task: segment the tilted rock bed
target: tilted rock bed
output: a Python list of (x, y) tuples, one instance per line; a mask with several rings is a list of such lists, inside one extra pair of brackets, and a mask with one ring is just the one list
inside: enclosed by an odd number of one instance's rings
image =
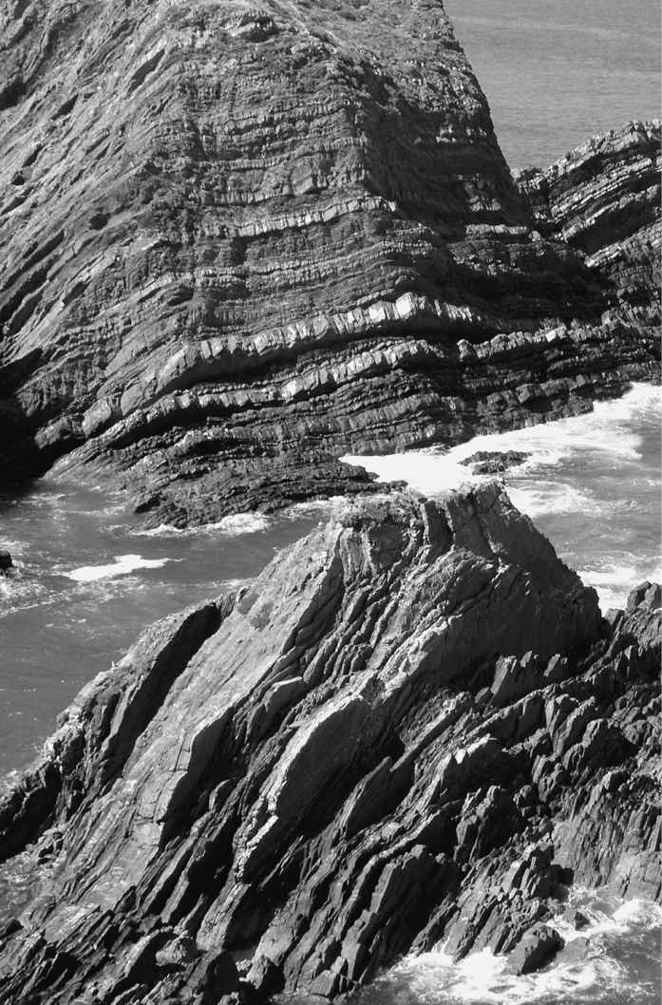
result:
[(0, 803), (0, 846), (32, 880), (31, 894), (0, 935), (0, 1003), (83, 1003), (263, 1001), (282, 990), (331, 997), (348, 993), (407, 952), (425, 951), (443, 939), (456, 958), (486, 946), (513, 955), (512, 968), (524, 972), (547, 963), (560, 943), (549, 923), (573, 883), (591, 886), (610, 883), (621, 896), (661, 897), (658, 740), (661, 589), (646, 583), (631, 595), (626, 610), (602, 619), (595, 598), (495, 484), (433, 503), (403, 495), (348, 504), (329, 522), (273, 562), (249, 588), (156, 624), (118, 665), (88, 685), (65, 715), (40, 760)]

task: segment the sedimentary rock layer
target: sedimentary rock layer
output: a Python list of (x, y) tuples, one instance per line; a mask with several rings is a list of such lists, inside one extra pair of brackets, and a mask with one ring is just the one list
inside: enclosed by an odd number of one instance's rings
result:
[(85, 689), (34, 769), (4, 798), (0, 812), (4, 847), (18, 855), (28, 898), (0, 936), (0, 1003), (218, 1002), (226, 994), (257, 1001), (283, 989), (329, 998), (350, 991), (405, 952), (428, 949), (443, 937), (457, 957), (487, 945), (497, 953), (517, 949), (513, 965), (523, 970), (549, 958), (561, 942), (546, 925), (571, 884), (610, 884), (627, 896), (660, 896), (657, 734), (661, 588), (646, 584), (631, 596), (626, 610), (601, 619), (595, 594), (558, 560), (552, 547), (492, 484), (471, 494), (428, 503), (405, 495), (344, 506), (330, 522), (279, 558), (247, 590), (155, 626), (120, 664)]
[[(524, 421), (532, 413), (557, 415), (585, 408), (594, 396), (620, 392), (630, 376), (650, 376), (656, 345), (635, 318), (600, 327), (610, 280), (587, 268), (571, 248), (541, 235), (498, 149), (486, 103), (439, 0), (293, 3), (266, 0), (259, 8), (239, 1), (135, 3), (23, 0), (4, 6), (0, 31), (0, 136), (2, 196), (0, 212), (0, 469), (4, 478), (37, 473), (73, 451), (68, 473), (98, 479), (104, 472), (130, 489), (139, 508), (178, 524), (356, 487), (357, 473), (336, 462), (343, 454), (414, 446)], [(576, 317), (584, 325), (549, 349), (543, 337), (521, 349), (525, 334), (570, 323)], [(489, 338), (511, 332), (524, 333), (493, 368)], [(457, 349), (460, 338), (483, 345), (483, 363)]]
[(633, 122), (624, 127), (588, 141), (544, 171), (530, 170), (521, 173), (518, 179), (520, 188), (528, 199), (536, 222), (543, 233), (583, 252), (587, 266), (609, 278), (620, 312), (652, 325), (660, 323), (660, 252), (662, 245), (662, 222), (660, 218), (660, 171), (662, 163), (660, 122)]

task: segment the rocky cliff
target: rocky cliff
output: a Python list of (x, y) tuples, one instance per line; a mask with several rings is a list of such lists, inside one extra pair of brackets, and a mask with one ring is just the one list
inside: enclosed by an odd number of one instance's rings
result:
[(283, 989), (328, 998), (351, 991), (406, 951), (426, 950), (443, 937), (458, 958), (481, 946), (509, 953), (523, 970), (549, 957), (559, 941), (545, 925), (573, 884), (611, 883), (621, 895), (660, 897), (658, 756), (660, 588), (646, 584), (632, 594), (625, 610), (601, 619), (595, 594), (559, 561), (549, 544), (493, 484), (433, 503), (400, 495), (342, 506), (331, 522), (276, 559), (247, 590), (155, 625), (118, 665), (89, 684), (65, 716), (40, 761), (2, 798), (0, 817), (7, 869), (22, 874), (23, 902), (0, 934), (0, 1003), (259, 1002)]
[[(153, 523), (205, 521), (231, 512), (360, 487), (361, 475), (336, 461), (341, 455), (456, 441), (476, 431), (586, 409), (594, 396), (619, 393), (630, 377), (653, 373), (656, 341), (639, 317), (600, 322), (613, 294), (611, 277), (583, 262), (580, 245), (556, 225), (542, 234), (527, 198), (513, 182), (494, 135), (488, 108), (439, 0), (295, 3), (267, 0), (259, 7), (243, 2), (9, 0), (0, 7), (0, 325), (0, 469), (5, 480), (39, 473), (64, 456), (66, 473), (125, 485)], [(603, 212), (601, 228), (593, 228), (591, 254), (621, 238)], [(621, 164), (619, 177), (638, 176), (637, 158)]]
[(592, 139), (544, 171), (534, 169), (522, 172), (518, 179), (520, 189), (529, 201), (535, 222), (543, 233), (580, 251), (588, 268), (599, 272), (609, 280), (614, 294), (614, 306), (621, 316), (645, 325), (660, 325), (660, 252), (662, 245), (662, 223), (660, 219), (660, 172), (662, 165), (662, 136), (659, 122), (634, 122), (623, 128)]

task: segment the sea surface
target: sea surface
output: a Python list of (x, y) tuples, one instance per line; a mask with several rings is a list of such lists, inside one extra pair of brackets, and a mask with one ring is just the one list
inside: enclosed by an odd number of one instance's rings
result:
[[(507, 973), (507, 957), (494, 955), (489, 951), (473, 953), (456, 965), (441, 947), (434, 951), (406, 959), (354, 999), (354, 1005), (535, 1005), (642, 1005), (659, 1002), (661, 990), (659, 967), (660, 933), (662, 929), (662, 909), (657, 905), (637, 900), (621, 902), (604, 891), (576, 890), (563, 913), (550, 922), (559, 931), (565, 942), (564, 948), (553, 963), (539, 973), (518, 977)], [(579, 932), (565, 919), (566, 912), (581, 910), (590, 922)]]
[(445, 6), (490, 105), (499, 143), (512, 170), (533, 164), (544, 168), (591, 136), (625, 124), (628, 120), (660, 117), (660, 0), (507, 0), (444, 0)]
[[(478, 451), (518, 451), (529, 455), (524, 463), (500, 475), (509, 497), (550, 538), (561, 558), (596, 589), (603, 612), (625, 604), (630, 589), (647, 579), (662, 582), (660, 467), (662, 452), (662, 388), (641, 382), (620, 399), (597, 403), (591, 413), (505, 433), (481, 436), (450, 450), (432, 449), (378, 457), (348, 457), (344, 460), (364, 466), (385, 482), (400, 480), (430, 498), (449, 490), (482, 482), (461, 462)], [(521, 977), (508, 975), (506, 958), (486, 952), (472, 954), (456, 966), (440, 944), (433, 952), (407, 958), (356, 999), (356, 1005), (559, 1005), (590, 1005), (639, 1005), (662, 1002), (660, 959), (662, 912), (659, 906), (639, 900), (622, 901), (603, 891), (574, 890), (568, 908), (580, 909), (591, 919), (589, 928), (577, 932), (563, 916), (555, 921), (567, 947), (552, 965), (537, 974)]]
[[(55, 724), (55, 717), (84, 683), (119, 657), (147, 624), (162, 616), (232, 588), (256, 575), (280, 548), (285, 548), (327, 516), (327, 504), (298, 509), (273, 519), (246, 515), (185, 534), (166, 527), (145, 534), (120, 498), (45, 479), (19, 496), (0, 493), (0, 547), (9, 547), (18, 564), (17, 574), (0, 580), (0, 774), (25, 767)], [(506, 472), (503, 480), (512, 499), (554, 543), (561, 557), (597, 589), (603, 609), (623, 605), (629, 589), (644, 579), (660, 578), (660, 390), (638, 384), (621, 400), (599, 404), (587, 415), (496, 436), (482, 437), (447, 452), (438, 450), (360, 460), (386, 480), (403, 479), (429, 496), (472, 480), (461, 460), (477, 450), (521, 450), (531, 454), (523, 466)], [(511, 168), (547, 165), (590, 136), (632, 120), (659, 115), (660, 7), (655, 0), (444, 0), (489, 102), (499, 140)], [(590, 915), (591, 927), (580, 934), (558, 919), (568, 947), (557, 964), (537, 975), (519, 978), (506, 975), (504, 959), (481, 952), (454, 967), (441, 946), (423, 956), (408, 958), (357, 999), (361, 1005), (487, 1005), (570, 1002), (615, 1005), (660, 1001), (660, 911), (648, 903), (616, 901), (603, 892), (575, 891), (575, 904)]]
[[(120, 499), (46, 479), (19, 497), (0, 496), (0, 547), (9, 547), (19, 567), (15, 575), (0, 579), (0, 772), (12, 772), (28, 764), (55, 723), (55, 717), (83, 684), (122, 655), (144, 626), (157, 618), (235, 587), (256, 575), (272, 557), (329, 516), (339, 500), (300, 506), (276, 518), (245, 514), (187, 533), (164, 527), (145, 532)], [(516, 450), (529, 454), (525, 462), (500, 476), (511, 498), (553, 542), (560, 556), (597, 589), (602, 609), (624, 605), (629, 590), (645, 579), (660, 579), (660, 473), (662, 390), (649, 384), (636, 384), (623, 398), (597, 404), (591, 413), (502, 434), (478, 437), (450, 450), (433, 449), (383, 457), (346, 458), (371, 470), (383, 481), (403, 480), (428, 497), (480, 481), (461, 461), (479, 450)], [(648, 903), (617, 901), (604, 892), (577, 891), (575, 904), (590, 914), (591, 928), (578, 934), (560, 919), (568, 947), (558, 962), (538, 975), (518, 978), (507, 975), (504, 958), (481, 952), (455, 967), (441, 945), (426, 955), (405, 959), (357, 999), (358, 1005), (495, 1005), (499, 1003), (651, 1003), (660, 1001), (659, 952), (661, 913)], [(21, 901), (23, 881), (20, 860), (0, 874), (0, 902)]]
[(254, 514), (240, 515), (190, 533), (166, 527), (144, 532), (136, 517), (127, 510), (122, 499), (45, 478), (19, 497), (0, 493), (0, 547), (11, 551), (18, 572), (0, 579), (0, 775), (29, 764), (42, 741), (55, 728), (55, 718), (87, 681), (121, 657), (143, 629), (159, 618), (232, 589), (256, 575), (273, 558), (276, 551), (296, 541), (320, 521), (315, 506), (296, 510), (275, 522)]

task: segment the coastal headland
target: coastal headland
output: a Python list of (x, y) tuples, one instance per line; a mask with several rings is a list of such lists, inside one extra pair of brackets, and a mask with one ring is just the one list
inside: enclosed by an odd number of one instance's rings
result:
[(0, 929), (0, 1003), (31, 1005), (231, 1005), (349, 996), (399, 958), (440, 944), (458, 961), (475, 949), (509, 954), (513, 971), (524, 974), (548, 964), (564, 946), (553, 922), (573, 888), (609, 885), (619, 896), (660, 900), (659, 672), (662, 594), (648, 581), (632, 592), (624, 610), (601, 614), (597, 599), (495, 482), (429, 499), (382, 484), (341, 457), (441, 445), (590, 410), (595, 400), (620, 395), (635, 380), (659, 379), (660, 123), (635, 121), (589, 141), (552, 166), (512, 175), (499, 148), (486, 100), (439, 0), (328, 0), (99, 3), (19, 0), (0, 14), (0, 478), (20, 486), (41, 474), (124, 490), (147, 527), (197, 525), (319, 497), (346, 496), (329, 521), (280, 555), (250, 584), (152, 624), (122, 659), (83, 688), (36, 761), (0, 795), (0, 859), (23, 878)]

